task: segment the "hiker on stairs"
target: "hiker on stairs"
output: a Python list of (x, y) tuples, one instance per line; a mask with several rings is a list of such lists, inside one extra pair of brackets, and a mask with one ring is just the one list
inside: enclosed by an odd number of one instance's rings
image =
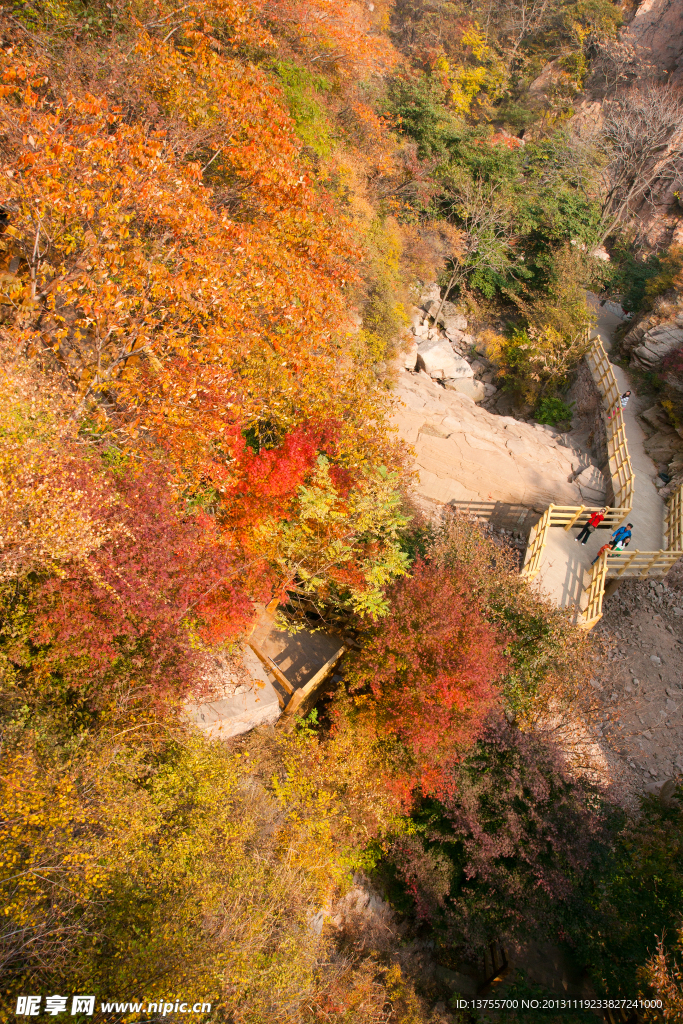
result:
[(592, 514), (587, 522), (583, 527), (578, 535), (574, 540), (585, 545), (590, 535), (605, 518), (606, 507), (602, 507), (599, 511)]

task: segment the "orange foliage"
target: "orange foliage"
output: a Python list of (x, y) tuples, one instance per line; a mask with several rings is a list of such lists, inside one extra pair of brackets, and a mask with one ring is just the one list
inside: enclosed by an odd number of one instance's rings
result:
[[(276, 45), (258, 19), (266, 5), (225, 0), (200, 0), (177, 11), (161, 2), (150, 5), (130, 56), (127, 84), (158, 117), (152, 131), (101, 95), (68, 93), (45, 57), (14, 50), (1, 53), (0, 107), (8, 129), (0, 172), (9, 220), (0, 244), (5, 268), (5, 349), (20, 350), (59, 378), (75, 397), (73, 417), (96, 440), (106, 438), (137, 460), (164, 459), (175, 496), (210, 508), (224, 533), (248, 557), (262, 554), (262, 525), (295, 515), (293, 501), (322, 451), (331, 462), (330, 479), (337, 488), (335, 529), (348, 549), (349, 529), (343, 522), (344, 490), (364, 483), (374, 466), (400, 467), (400, 453), (386, 433), (382, 395), (369, 366), (354, 361), (350, 351), (349, 286), (358, 281), (363, 252), (354, 228), (312, 176), (275, 79), (259, 68), (229, 55)], [(325, 3), (301, 8), (301, 24), (355, 47), (342, 25), (367, 26), (355, 9)], [(251, 451), (244, 434), (261, 424), (275, 439), (271, 450)], [(359, 575), (346, 550), (344, 571), (355, 579)], [(365, 57), (369, 61), (375, 43), (368, 37)], [(283, 4), (275, 17), (291, 17)]]
[(263, 11), (289, 33), (319, 69), (333, 70), (345, 77), (363, 77), (389, 72), (400, 59), (386, 37), (372, 34), (373, 20), (370, 5), (349, 0), (263, 0)]
[(100, 99), (90, 96), (53, 103), (45, 76), (13, 59), (5, 61), (3, 95), (5, 112), (17, 126), (15, 158), (3, 167), (11, 219), (12, 251), (22, 256), (23, 267), (11, 296), (24, 340), (44, 355), (49, 351), (86, 400), (100, 398), (95, 415), (112, 417), (120, 427), (124, 408), (129, 430), (163, 427), (184, 465), (216, 438), (229, 446), (237, 424), (267, 415), (287, 424), (324, 407), (329, 415), (329, 393), (321, 396), (320, 382), (339, 376), (337, 409), (349, 413), (349, 388), (357, 387), (341, 345), (348, 324), (343, 286), (354, 279), (361, 253), (349, 230), (313, 182), (298, 155), (299, 146), (275, 88), (258, 70), (245, 77), (240, 67), (217, 62), (206, 36), (189, 57), (145, 37), (139, 46), (154, 58), (156, 88), (170, 95), (172, 82), (182, 93), (191, 78), (202, 97), (208, 82), (220, 112), (215, 133), (232, 129), (220, 156), (221, 176), (243, 184), (243, 209), (231, 215), (211, 203), (219, 188), (204, 185), (198, 162), (180, 162), (163, 130), (148, 135), (140, 124), (128, 125)]

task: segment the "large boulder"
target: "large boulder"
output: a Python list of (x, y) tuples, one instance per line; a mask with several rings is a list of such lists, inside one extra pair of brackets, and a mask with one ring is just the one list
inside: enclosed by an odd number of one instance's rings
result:
[(411, 337), (404, 355), (404, 368), (411, 371), (415, 370), (418, 356), (418, 341), (413, 337)]
[[(570, 481), (586, 463), (584, 454), (566, 446), (565, 439), (552, 431), (488, 412), (460, 390), (434, 384), (426, 374), (411, 375), (404, 373), (398, 378), (397, 397), (402, 400), (394, 415), (401, 437), (414, 447), (419, 478), (416, 488), (418, 494), (438, 502), (477, 500), (509, 502), (543, 510), (552, 502), (563, 505), (587, 504), (578, 483)], [(481, 384), (470, 377), (462, 380), (475, 385)]]
[(447, 390), (455, 391), (465, 395), (477, 403), (482, 402), (487, 397), (486, 386), (484, 383), (469, 376), (465, 376), (458, 378), (445, 380), (444, 385)]
[(676, 321), (671, 321), (660, 324), (650, 330), (642, 337), (642, 344), (633, 350), (634, 360), (648, 369), (658, 366), (666, 356), (683, 344), (683, 328), (677, 325)]
[(444, 302), (439, 313), (440, 299), (439, 301), (432, 301), (425, 307), (430, 316), (436, 319), (436, 314), (439, 314), (437, 322), (441, 325), (449, 336), (452, 334), (456, 335), (458, 341), (467, 327), (467, 318), (450, 302)]
[(418, 343), (418, 367), (423, 369), (431, 376), (439, 379), (469, 377), (474, 376), (470, 366), (464, 359), (454, 353), (448, 340), (437, 337)]
[(420, 295), (419, 305), (423, 310), (427, 311), (432, 303), (439, 303), (441, 298), (439, 285), (435, 283), (426, 288), (424, 292)]
[(277, 694), (257, 656), (247, 647), (242, 656), (241, 671), (237, 677), (226, 674), (224, 684), (212, 699), (208, 699), (201, 703), (186, 703), (183, 708), (182, 717), (204, 733), (208, 738), (224, 740), (243, 733), (261, 725), (271, 725), (278, 721), (281, 712)]

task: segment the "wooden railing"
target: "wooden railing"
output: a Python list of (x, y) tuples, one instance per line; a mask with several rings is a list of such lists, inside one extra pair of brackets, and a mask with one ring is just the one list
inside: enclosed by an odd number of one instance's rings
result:
[(607, 558), (605, 552), (593, 565), (589, 585), (584, 589), (588, 594), (588, 602), (577, 622), (582, 629), (590, 630), (602, 618), (602, 608), (607, 570)]
[(500, 501), (481, 501), (452, 499), (448, 503), (449, 507), (456, 510), (460, 513), (491, 523), (496, 526), (519, 531), (524, 533), (532, 528), (532, 521), (539, 519), (539, 513), (525, 505)]
[(267, 670), (275, 679), (283, 692), (275, 691), (281, 708), (284, 712), (281, 724), (286, 716), (292, 716), (297, 713), (302, 714), (314, 699), (317, 691), (324, 681), (329, 677), (347, 649), (345, 645), (341, 645), (337, 651), (314, 675), (304, 686), (298, 688), (292, 685), (276, 663), (261, 650), (275, 624), (275, 618), (279, 605), (279, 599), (275, 598), (264, 608), (256, 621), (246, 642)]
[[(620, 525), (631, 512), (633, 507), (634, 479), (627, 444), (623, 411), (620, 404), (620, 393), (615, 375), (601, 340), (597, 337), (591, 341), (586, 357), (592, 375), (605, 407), (609, 412), (606, 426), (608, 455), (615, 505), (607, 509), (600, 529), (613, 529)], [(531, 532), (522, 573), (528, 580), (533, 580), (540, 570), (548, 529), (554, 526), (563, 526), (565, 530), (586, 525), (591, 515), (598, 510), (596, 506), (562, 506), (551, 504)], [(591, 611), (601, 614), (601, 595), (598, 604), (590, 603)]]
[[(593, 514), (600, 509), (595, 506), (558, 506), (554, 505), (550, 526), (563, 526), (566, 532), (572, 528), (586, 525)], [(620, 524), (627, 515), (631, 513), (631, 508), (615, 507), (608, 507), (598, 529), (612, 529)]]
[[(538, 522), (532, 529), (521, 574), (530, 581), (539, 573), (548, 530), (552, 527), (562, 526), (565, 530), (586, 525), (591, 515), (600, 509), (595, 506), (562, 506), (551, 504)], [(615, 529), (630, 512), (631, 508), (607, 508), (599, 529)]]
[(539, 571), (548, 530), (554, 506), (551, 504), (539, 521), (532, 529), (530, 534), (521, 575), (531, 582)]
[(306, 707), (313, 699), (320, 686), (331, 674), (346, 650), (346, 646), (341, 646), (338, 650), (304, 686), (296, 690), (286, 706), (283, 714), (291, 716), (296, 713), (303, 714)]
[(628, 577), (638, 577), (643, 578), (664, 576), (683, 555), (683, 483), (670, 497), (667, 508), (665, 526), (667, 548), (657, 551), (605, 552), (593, 566), (589, 583), (585, 590), (588, 594), (588, 603), (578, 624), (583, 628), (588, 629), (592, 628), (602, 616), (602, 605), (606, 581)]
[(643, 551), (624, 552), (620, 555), (611, 552), (607, 552), (607, 573), (609, 578), (620, 578), (624, 576), (635, 576), (644, 577), (665, 575), (683, 554), (681, 550), (675, 551), (660, 550), (655, 552)]
[[(683, 555), (683, 483), (671, 496), (668, 503), (665, 524), (666, 548), (658, 551), (604, 552), (593, 565), (588, 585), (583, 592), (588, 594), (586, 606), (579, 616), (578, 625), (589, 630), (601, 619), (606, 580), (626, 577), (663, 577)], [(608, 414), (606, 425), (609, 462), (615, 505), (607, 510), (599, 528), (612, 530), (621, 524), (632, 511), (634, 495), (634, 477), (627, 445), (624, 418), (617, 381), (601, 340), (594, 338), (586, 356), (587, 362)], [(565, 530), (585, 525), (596, 508), (584, 506), (562, 506), (551, 504), (531, 532), (522, 573), (531, 582), (540, 569), (548, 531), (551, 527), (563, 526)]]
[(665, 525), (665, 534), (667, 550), (683, 550), (683, 482), (671, 495), (668, 504)]
[(614, 495), (615, 506), (627, 510), (624, 515), (628, 515), (633, 508), (634, 488), (634, 477), (628, 452), (623, 411), (621, 407), (619, 387), (613, 369), (601, 340), (595, 337), (586, 355), (586, 359), (608, 415), (607, 424), (607, 445), (610, 471)]

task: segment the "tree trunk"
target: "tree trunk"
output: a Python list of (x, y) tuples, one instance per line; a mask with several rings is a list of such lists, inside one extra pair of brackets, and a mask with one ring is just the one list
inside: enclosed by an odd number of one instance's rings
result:
[(435, 324), (438, 324), (438, 318), (447, 299), (447, 297), (454, 283), (458, 270), (457, 264), (456, 263), (443, 297), (438, 308), (434, 318)]

